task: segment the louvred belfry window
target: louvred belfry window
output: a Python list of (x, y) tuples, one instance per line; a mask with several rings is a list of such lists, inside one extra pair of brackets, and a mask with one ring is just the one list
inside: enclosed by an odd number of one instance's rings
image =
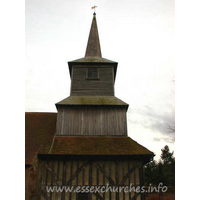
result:
[(96, 67), (91, 67), (87, 68), (87, 70), (86, 79), (99, 79), (99, 69)]

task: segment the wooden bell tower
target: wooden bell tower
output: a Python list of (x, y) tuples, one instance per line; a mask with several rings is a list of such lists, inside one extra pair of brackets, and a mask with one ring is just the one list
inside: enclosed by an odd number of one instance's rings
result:
[(77, 200), (86, 199), (95, 200), (114, 199), (118, 200), (145, 199), (144, 194), (133, 192), (118, 191), (114, 192), (109, 191), (105, 192), (88, 193), (64, 192), (52, 192), (48, 193), (45, 189), (46, 186), (72, 186), (75, 188), (79, 186), (96, 186), (105, 187), (106, 185), (113, 186), (128, 186), (132, 183), (135, 187), (144, 185), (143, 165), (152, 157), (153, 153), (127, 136), (127, 122), (126, 113), (128, 108), (128, 104), (114, 96), (114, 86), (117, 69), (117, 62), (102, 58), (96, 19), (96, 15), (94, 12), (85, 57), (69, 62), (68, 62), (71, 81), (71, 87), (70, 96), (56, 104), (57, 110), (57, 121), (55, 134), (51, 146), (43, 146), (39, 152), (38, 157), (39, 162), (38, 183), (38, 199), (46, 199)]
[(117, 68), (117, 63), (106, 59), (102, 58), (99, 39), (96, 18), (96, 14), (94, 14), (85, 55), (86, 57), (69, 62), (69, 68), (71, 79), (71, 88), (70, 97), (67, 98), (56, 104), (58, 112), (56, 135), (61, 136), (127, 136), (126, 112), (129, 105), (114, 96), (114, 86)]

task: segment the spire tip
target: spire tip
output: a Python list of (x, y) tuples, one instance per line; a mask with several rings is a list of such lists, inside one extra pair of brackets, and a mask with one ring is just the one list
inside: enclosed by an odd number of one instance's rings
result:
[(95, 10), (96, 7), (97, 9), (97, 6), (94, 6), (90, 9), (94, 9), (94, 11), (93, 15), (95, 16), (96, 15)]
[(85, 56), (86, 57), (102, 57), (101, 52), (100, 43), (99, 38), (97, 24), (96, 19), (95, 15), (96, 17), (96, 13), (94, 10), (93, 17), (91, 27), (88, 40)]

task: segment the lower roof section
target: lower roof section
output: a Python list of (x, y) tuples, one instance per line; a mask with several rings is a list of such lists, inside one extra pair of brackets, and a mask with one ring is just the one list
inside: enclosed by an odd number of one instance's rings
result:
[(118, 137), (106, 137), (102, 136), (98, 137), (94, 136), (89, 137), (87, 136), (76, 136), (78, 137), (72, 136), (71, 137), (65, 136), (56, 136), (49, 151), (47, 153), (45, 149), (46, 148), (42, 148), (39, 153), (40, 154), (61, 155), (82, 155), (88, 156), (86, 155), (97, 156), (131, 156), (145, 156), (152, 157), (153, 153), (146, 148), (136, 142), (129, 137), (124, 136)]
[(107, 106), (111, 105), (120, 106), (124, 106), (128, 107), (128, 104), (126, 103), (114, 96), (70, 96), (57, 103), (55, 104), (58, 105), (103, 105)]
[(57, 113), (34, 112), (33, 112), (26, 112), (25, 115), (25, 164), (28, 165), (32, 164), (35, 158), (36, 158), (39, 151), (44, 145), (46, 149), (47, 150), (51, 149), (50, 148), (55, 134), (56, 126)]

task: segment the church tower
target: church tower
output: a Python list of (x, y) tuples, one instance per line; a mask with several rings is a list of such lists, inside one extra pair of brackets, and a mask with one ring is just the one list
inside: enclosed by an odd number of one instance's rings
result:
[(129, 105), (114, 96), (114, 86), (117, 68), (117, 62), (116, 62), (102, 58), (97, 25), (96, 18), (96, 14), (94, 13), (86, 51), (84, 58), (79, 59), (69, 62), (69, 70), (71, 78), (71, 87), (70, 96), (56, 104), (57, 110), (58, 110), (57, 127), (56, 135), (59, 136), (127, 136), (127, 129), (126, 112)]
[[(128, 104), (114, 96), (114, 86), (118, 63), (102, 57), (96, 19), (96, 15), (94, 12), (86, 50), (85, 57), (69, 62), (68, 61), (71, 84), (70, 96), (55, 104), (58, 110), (55, 134), (51, 145), (43, 145), (38, 154), (39, 171), (38, 174), (38, 199), (81, 200), (131, 200), (133, 199), (142, 200), (146, 199), (143, 193), (127, 192), (123, 189), (119, 192), (119, 188), (129, 188), (131, 183), (135, 188), (138, 186), (144, 186), (143, 165), (153, 156), (153, 153), (127, 136), (127, 122), (126, 113), (128, 108)], [(47, 192), (46, 186), (62, 186), (73, 187), (72, 192)], [(90, 191), (76, 192), (75, 189), (79, 187), (98, 187), (102, 188), (95, 192)], [(118, 188), (114, 193), (111, 188), (105, 191), (108, 186)]]

